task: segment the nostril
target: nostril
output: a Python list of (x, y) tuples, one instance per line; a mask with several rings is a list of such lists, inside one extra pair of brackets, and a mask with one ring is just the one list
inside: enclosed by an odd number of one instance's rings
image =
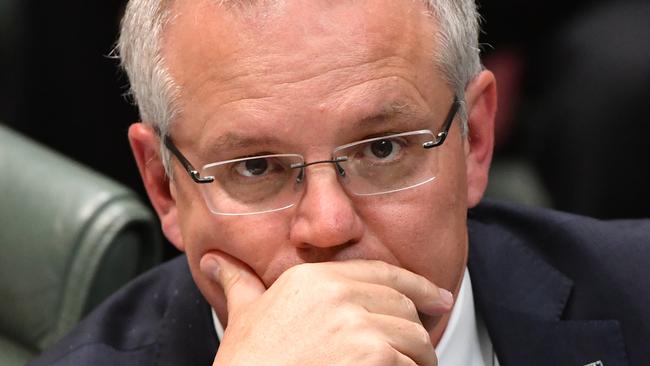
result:
[(350, 240), (342, 244), (336, 244), (324, 246), (307, 243), (302, 243), (296, 247), (298, 257), (306, 263), (316, 263), (334, 261), (339, 261), (347, 259), (352, 256), (347, 252), (350, 252), (349, 248), (358, 244), (359, 240)]

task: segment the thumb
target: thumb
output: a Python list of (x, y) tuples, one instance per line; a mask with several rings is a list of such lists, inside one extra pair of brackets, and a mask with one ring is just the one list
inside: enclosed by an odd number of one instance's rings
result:
[(203, 256), (200, 263), (200, 268), (202, 272), (210, 278), (212, 278), (223, 288), (227, 301), (228, 312), (231, 313), (257, 300), (266, 290), (265, 286), (256, 274), (244, 263), (226, 254), (219, 252), (210, 252)]

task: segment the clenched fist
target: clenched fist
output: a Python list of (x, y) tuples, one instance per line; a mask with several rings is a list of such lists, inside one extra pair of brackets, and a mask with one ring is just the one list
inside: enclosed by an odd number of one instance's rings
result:
[(448, 291), (440, 289), (423, 277), (401, 268), (378, 261), (360, 260), (304, 264), (287, 269), (267, 290), (259, 278), (245, 265), (232, 257), (219, 253), (209, 253), (201, 259), (201, 271), (213, 277), (224, 290), (227, 299), (228, 324), (213, 364), (218, 366), (287, 365), (408, 365), (437, 366), (436, 356), (429, 334), (420, 321), (418, 311), (428, 315), (440, 316), (451, 310), (453, 299)]

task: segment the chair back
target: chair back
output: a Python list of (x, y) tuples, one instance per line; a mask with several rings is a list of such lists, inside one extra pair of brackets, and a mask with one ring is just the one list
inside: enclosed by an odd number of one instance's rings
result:
[(1, 125), (0, 127), (0, 365), (22, 364), (57, 340), (106, 297), (141, 272), (161, 261), (161, 244), (158, 224), (149, 209), (141, 203), (135, 193), (115, 182)]

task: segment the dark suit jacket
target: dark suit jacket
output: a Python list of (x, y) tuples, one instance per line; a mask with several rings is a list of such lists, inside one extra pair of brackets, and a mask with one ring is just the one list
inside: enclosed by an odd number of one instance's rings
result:
[[(580, 366), (599, 361), (605, 365), (650, 365), (650, 261), (650, 221), (619, 221), (607, 222), (551, 211), (487, 202), (471, 211), (469, 223), (470, 250), (468, 266), (471, 274), (476, 307), (486, 324), (501, 365), (563, 365)], [(211, 319), (209, 306), (193, 283), (185, 257), (179, 257), (151, 271), (118, 292), (96, 310), (58, 344), (30, 365), (211, 365), (218, 343)]]

